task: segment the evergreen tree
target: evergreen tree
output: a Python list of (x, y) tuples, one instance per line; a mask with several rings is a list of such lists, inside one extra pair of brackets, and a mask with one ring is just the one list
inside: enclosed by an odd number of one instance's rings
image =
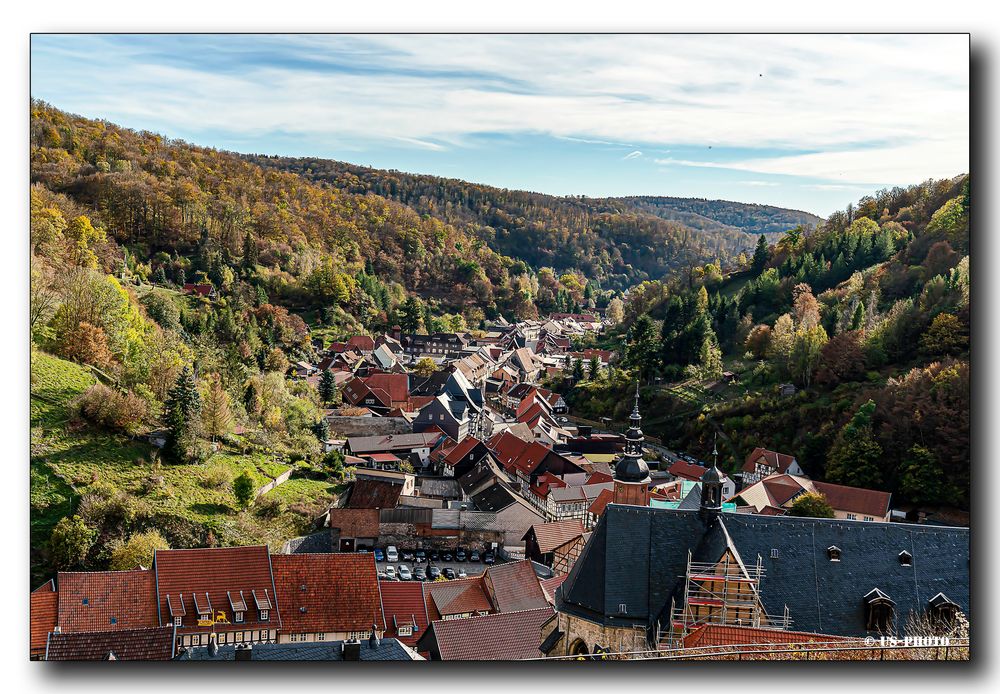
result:
[(652, 321), (647, 314), (643, 314), (636, 320), (631, 329), (625, 351), (625, 360), (629, 367), (637, 370), (642, 378), (648, 381), (657, 368), (659, 360), (660, 345), (655, 332), (655, 328)]
[(399, 312), (399, 324), (403, 332), (411, 334), (416, 333), (421, 327), (422, 316), (423, 312), (418, 299), (411, 295), (400, 305)]
[(325, 417), (321, 417), (312, 427), (313, 432), (319, 441), (323, 442), (329, 439), (330, 432), (329, 425)]
[(259, 260), (259, 251), (256, 241), (248, 231), (244, 237), (243, 244), (242, 261), (241, 265), (244, 270), (249, 273), (255, 270)]
[(212, 374), (204, 394), (201, 410), (201, 417), (205, 432), (213, 439), (226, 436), (232, 432), (235, 420), (230, 407), (229, 395), (222, 384), (218, 374)]
[(152, 282), (157, 285), (162, 286), (166, 284), (167, 280), (165, 270), (161, 264), (154, 272), (152, 278)]
[(181, 442), (185, 435), (191, 433), (192, 426), (200, 411), (201, 401), (194, 375), (190, 366), (185, 365), (173, 386), (168, 393), (166, 408), (167, 440), (164, 449), (166, 457), (179, 462), (183, 460), (185, 456), (182, 450)]
[(770, 254), (767, 241), (765, 235), (761, 234), (758, 239), (755, 249), (752, 261), (752, 269), (754, 273), (759, 275), (765, 268), (770, 258)]
[(318, 391), (322, 402), (327, 405), (333, 403), (337, 393), (337, 389), (335, 379), (333, 374), (329, 369), (325, 369), (322, 374), (319, 382)]
[(840, 431), (829, 452), (826, 470), (826, 476), (829, 481), (850, 486), (873, 489), (880, 489), (883, 483), (882, 468), (883, 451), (875, 437), (873, 427), (873, 415), (876, 407), (874, 401), (869, 400), (858, 409), (852, 418)]
[(175, 274), (176, 283), (179, 287), (183, 287), (186, 283), (186, 274), (184, 268), (178, 268)]
[(588, 368), (588, 376), (589, 380), (597, 380), (600, 373), (600, 361), (599, 356), (595, 355), (590, 358)]
[(575, 382), (579, 382), (584, 380), (584, 368), (583, 364), (582, 359), (574, 359), (573, 362), (572, 372), (572, 376)]

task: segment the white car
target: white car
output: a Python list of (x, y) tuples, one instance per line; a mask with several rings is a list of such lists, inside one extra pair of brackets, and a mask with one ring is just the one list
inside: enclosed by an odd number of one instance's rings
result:
[(396, 546), (388, 546), (386, 550), (386, 560), (390, 562), (394, 562), (398, 561), (398, 552)]
[(458, 572), (458, 578), (466, 578), (468, 575), (465, 569), (464, 568), (460, 568)]
[(408, 566), (401, 564), (398, 568), (399, 579), (404, 581), (408, 581), (412, 579), (412, 575), (410, 570)]
[(385, 573), (388, 580), (396, 580), (396, 570), (394, 566), (390, 565), (385, 568)]

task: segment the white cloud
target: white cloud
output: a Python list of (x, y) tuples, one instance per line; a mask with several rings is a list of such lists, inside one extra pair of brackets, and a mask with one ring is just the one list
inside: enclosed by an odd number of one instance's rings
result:
[(738, 182), (741, 184), (750, 186), (761, 187), (776, 187), (780, 185), (779, 183), (773, 181), (755, 180), (746, 180)]
[(631, 152), (622, 158), (624, 160), (628, 160), (638, 158), (643, 156), (643, 152), (637, 150)]
[(660, 163), (727, 168), (761, 173), (807, 176), (836, 182), (898, 184), (968, 171), (968, 37), (957, 35), (536, 36), (370, 35), (363, 36), (207, 37), (223, 54), (239, 56), (241, 48), (276, 51), (287, 60), (215, 70), (187, 61), (164, 63), (161, 51), (107, 37), (61, 36), (33, 42), (32, 93), (70, 110), (114, 119), (123, 116), (186, 132), (221, 131), (244, 137), (279, 131), (345, 147), (372, 140), (393, 140), (427, 148), (462, 146), (478, 133), (538, 134), (624, 147), (707, 146), (817, 152), (723, 163), (660, 159)]

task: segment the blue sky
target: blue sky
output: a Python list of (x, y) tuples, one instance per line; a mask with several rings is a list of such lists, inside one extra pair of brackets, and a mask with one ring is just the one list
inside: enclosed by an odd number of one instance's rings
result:
[(726, 35), (33, 35), (31, 45), (31, 94), (71, 112), (208, 146), (245, 152), (321, 157), (555, 194), (692, 196), (782, 205), (824, 215), (882, 187), (965, 173), (969, 167), (968, 46), (967, 36)]

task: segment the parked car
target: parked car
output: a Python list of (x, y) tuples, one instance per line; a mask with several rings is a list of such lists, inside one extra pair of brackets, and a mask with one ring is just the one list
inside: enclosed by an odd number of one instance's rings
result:
[(391, 545), (386, 548), (386, 560), (389, 562), (397, 562), (399, 558), (398, 555), (397, 548)]
[(459, 562), (463, 562), (467, 560), (467, 555), (465, 549), (459, 546), (456, 551), (455, 556), (455, 560)]
[(472, 549), (469, 555), (469, 562), (479, 562), (481, 559), (480, 554), (478, 550)]
[(466, 568), (460, 568), (457, 574), (458, 578), (466, 578), (468, 575), (465, 569)]
[(449, 562), (454, 561), (454, 556), (450, 551), (446, 550), (441, 556), (442, 561)]
[(413, 561), (414, 557), (413, 551), (408, 549), (403, 549), (400, 553), (402, 561)]
[(425, 550), (421, 549), (417, 549), (414, 554), (414, 558), (415, 562), (420, 563), (426, 562), (427, 559)]
[(440, 560), (439, 554), (437, 550), (431, 550), (428, 555), (429, 562), (436, 562)]
[(385, 573), (388, 580), (396, 580), (397, 576), (395, 567), (392, 565), (387, 565), (385, 571)]
[(398, 568), (398, 572), (400, 580), (407, 581), (412, 579), (412, 575), (409, 567), (401, 563)]
[(431, 564), (427, 569), (427, 578), (432, 581), (435, 580), (442, 575), (440, 568)]
[(387, 573), (384, 571), (379, 571), (377, 575), (379, 580), (387, 580), (388, 578)]
[(356, 551), (359, 553), (363, 553), (367, 554), (371, 552), (370, 551), (367, 547), (358, 547)]
[(385, 556), (383, 551), (379, 548), (375, 548), (373, 552), (374, 553), (374, 557), (376, 561), (381, 562), (385, 560)]
[(495, 563), (495, 557), (494, 552), (490, 550), (485, 552), (483, 556), (483, 563), (486, 564), (491, 565)]
[(456, 578), (456, 574), (454, 570), (450, 567), (446, 567), (443, 571), (443, 575), (448, 579), (452, 579)]
[(417, 581), (422, 581), (426, 580), (426, 574), (424, 566), (415, 566), (413, 573), (413, 579)]

